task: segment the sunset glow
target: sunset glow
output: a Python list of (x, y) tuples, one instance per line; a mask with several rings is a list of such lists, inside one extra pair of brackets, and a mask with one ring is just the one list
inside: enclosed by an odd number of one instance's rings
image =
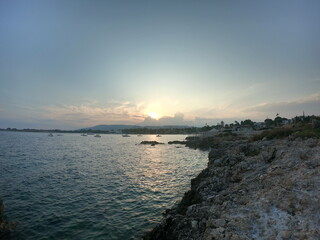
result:
[(158, 117), (159, 117), (157, 113), (153, 112), (152, 112), (148, 114), (150, 115), (149, 116), (154, 119), (158, 119)]
[(28, 1), (0, 1), (0, 31), (1, 35), (0, 56), (0, 128), (45, 128), (78, 129), (100, 124), (159, 125), (188, 125), (195, 126), (212, 125), (222, 121), (231, 122), (248, 119), (263, 121), (266, 117), (275, 118), (276, 114), (289, 118), (302, 114), (319, 115), (320, 96), (319, 43), (320, 1), (268, 1), (217, 1), (152, 1), (146, 5), (143, 1), (41, 1), (32, 0)]

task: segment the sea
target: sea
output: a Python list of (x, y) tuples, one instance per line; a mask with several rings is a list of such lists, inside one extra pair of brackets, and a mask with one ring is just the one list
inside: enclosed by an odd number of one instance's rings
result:
[[(2, 237), (6, 239), (26, 240), (31, 239), (102, 239), (113, 240), (140, 239), (144, 232), (153, 228), (161, 221), (162, 214), (165, 210), (174, 206), (190, 188), (190, 180), (199, 174), (207, 165), (208, 152), (188, 148), (182, 145), (168, 145), (169, 141), (185, 139), (186, 135), (163, 135), (159, 137), (152, 135), (122, 137), (122, 135), (102, 134), (100, 139), (92, 135), (84, 136), (72, 133), (48, 136), (48, 133), (14, 132), (1, 131), (0, 136), (0, 199), (4, 200), (5, 219), (18, 223), (15, 231)], [(166, 144), (153, 146), (140, 144), (141, 141), (158, 141)]]

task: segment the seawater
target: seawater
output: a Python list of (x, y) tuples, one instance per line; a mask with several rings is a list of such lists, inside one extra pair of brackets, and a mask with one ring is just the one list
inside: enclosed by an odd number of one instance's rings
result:
[(123, 137), (119, 135), (104, 135), (100, 138), (89, 136), (84, 137), (79, 134), (64, 134), (59, 137), (56, 133), (52, 138), (45, 133), (0, 132), (0, 198), (4, 200), (6, 218), (18, 224), (15, 232), (5, 237), (11, 239), (106, 239), (110, 240), (123, 239), (137, 239), (144, 231), (153, 227), (161, 220), (161, 214), (164, 210), (173, 206), (190, 187), (190, 180), (198, 174), (207, 164), (207, 152), (194, 150), (178, 145), (139, 145), (142, 140), (154, 140), (166, 143), (173, 140), (184, 140), (185, 135), (164, 135), (160, 138), (153, 135)]

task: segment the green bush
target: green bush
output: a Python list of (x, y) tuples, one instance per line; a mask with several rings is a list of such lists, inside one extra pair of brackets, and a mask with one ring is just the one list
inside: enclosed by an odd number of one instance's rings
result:
[(306, 129), (304, 130), (295, 132), (293, 135), (296, 137), (307, 138), (320, 138), (320, 129)]
[(287, 137), (293, 133), (293, 130), (288, 128), (275, 128), (275, 129), (263, 131), (262, 133), (255, 135), (251, 137), (250, 141), (256, 141), (264, 139), (270, 140), (273, 139), (278, 139)]
[(250, 138), (250, 141), (258, 141), (264, 139), (270, 140), (273, 139), (279, 139), (288, 137), (290, 135), (294, 136), (295, 138), (299, 137), (304, 138), (314, 138), (312, 137), (320, 138), (320, 129), (313, 129), (308, 125), (304, 125), (294, 128), (277, 128), (270, 130), (264, 131), (259, 134), (255, 135)]

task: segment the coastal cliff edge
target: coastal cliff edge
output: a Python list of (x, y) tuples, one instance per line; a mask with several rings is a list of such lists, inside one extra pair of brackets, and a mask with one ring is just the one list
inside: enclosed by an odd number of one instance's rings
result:
[(186, 193), (177, 207), (167, 210), (161, 223), (150, 232), (144, 236), (144, 239), (160, 240), (160, 239), (175, 240), (197, 239), (204, 240), (224, 239), (229, 240), (256, 239), (320, 239), (320, 140), (316, 138), (303, 139), (299, 138), (294, 139), (290, 138), (264, 141), (250, 142), (242, 140), (228, 141), (223, 141), (218, 144), (210, 151), (208, 166), (196, 178), (191, 181), (191, 190)]

